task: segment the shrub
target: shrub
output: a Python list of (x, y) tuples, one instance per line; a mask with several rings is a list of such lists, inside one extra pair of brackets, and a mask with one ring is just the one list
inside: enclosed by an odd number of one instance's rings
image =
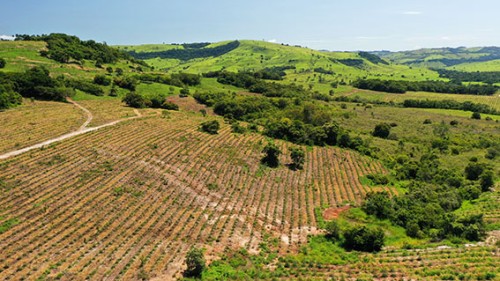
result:
[(208, 121), (201, 123), (200, 128), (201, 131), (211, 134), (218, 134), (218, 130), (220, 129), (220, 123), (216, 120), (210, 120), (212, 121)]
[(372, 133), (373, 136), (382, 138), (386, 138), (388, 137), (390, 133), (391, 125), (390, 125), (386, 123), (383, 123), (376, 125), (373, 132)]
[(231, 131), (234, 133), (242, 134), (246, 132), (246, 128), (240, 125), (240, 123), (236, 121), (235, 121), (231, 123)]
[(106, 86), (110, 85), (111, 83), (111, 78), (110, 78), (105, 75), (96, 75), (93, 80), (95, 84)]
[(186, 255), (186, 260), (185, 260), (187, 267), (185, 271), (184, 270), (184, 275), (187, 277), (196, 277), (194, 278), (200, 277), (206, 266), (206, 262), (201, 249), (196, 248), (192, 247), (188, 252)]
[(149, 105), (149, 101), (147, 100), (141, 95), (137, 93), (133, 92), (129, 92), (123, 99), (122, 101), (126, 103), (129, 106), (136, 108), (143, 108), (148, 106)]
[(6, 66), (6, 62), (5, 59), (1, 58), (0, 59), (0, 68), (4, 68)]
[(424, 124), (432, 124), (432, 120), (430, 119), (425, 119), (423, 123)]
[(265, 155), (262, 159), (261, 162), (266, 165), (274, 168), (279, 166), (279, 155), (282, 153), (278, 146), (272, 142), (269, 142), (264, 148), (261, 153), (265, 153)]
[(325, 224), (326, 237), (328, 238), (336, 240), (340, 238), (341, 230), (339, 224), (335, 221), (330, 221)]
[(168, 110), (175, 110), (175, 111), (179, 110), (179, 106), (176, 104), (172, 102), (168, 101), (164, 101), (161, 106), (161, 108)]
[(364, 226), (355, 226), (348, 229), (344, 232), (344, 236), (345, 240), (344, 243), (344, 247), (349, 250), (355, 250), (369, 252), (373, 252), (380, 251), (384, 244), (385, 235), (382, 229), (378, 228), (375, 229)]
[(294, 148), (291, 148), (290, 156), (292, 160), (291, 167), (294, 170), (299, 170), (303, 169), (303, 167), (305, 160), (305, 153), (303, 149), (296, 147), (292, 147)]
[(480, 120), (481, 118), (481, 114), (478, 112), (474, 112), (471, 117), (473, 119), (475, 119)]

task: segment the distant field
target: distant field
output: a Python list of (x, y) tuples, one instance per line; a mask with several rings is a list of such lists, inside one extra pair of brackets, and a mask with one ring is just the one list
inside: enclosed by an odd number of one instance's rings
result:
[(0, 153), (29, 146), (77, 129), (82, 125), (85, 120), (86, 116), (83, 111), (71, 104), (67, 103), (56, 102), (36, 101), (32, 102), (25, 98), (24, 104), (16, 108), (0, 112), (0, 136)]
[(491, 71), (500, 71), (500, 60), (492, 60), (492, 61), (473, 63), (466, 63), (453, 66), (447, 68), (453, 70), (457, 70), (469, 72), (474, 72), (478, 71), (482, 72)]
[(398, 102), (402, 102), (406, 99), (418, 99), (441, 100), (449, 99), (450, 100), (455, 100), (461, 102), (469, 101), (477, 103), (483, 103), (489, 105), (498, 110), (500, 110), (500, 96), (496, 95), (490, 96), (464, 95), (450, 94), (430, 93), (426, 92), (408, 92), (404, 94), (397, 94), (378, 92), (354, 89), (349, 92), (342, 93), (342, 95), (353, 97), (356, 96), (369, 100), (391, 102), (389, 101)]

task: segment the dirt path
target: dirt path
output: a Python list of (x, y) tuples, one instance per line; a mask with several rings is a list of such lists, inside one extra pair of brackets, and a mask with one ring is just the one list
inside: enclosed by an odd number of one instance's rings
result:
[(75, 105), (87, 113), (87, 119), (78, 130), (71, 132), (49, 140), (24, 148), (5, 153), (0, 155), (0, 160), (5, 159), (22, 154), (26, 152), (46, 146), (51, 144), (57, 142), (79, 135), (89, 132), (95, 131), (107, 127), (112, 126), (116, 124), (124, 121), (139, 118), (143, 116), (137, 109), (133, 109), (137, 116), (131, 118), (123, 119), (118, 120), (95, 127), (87, 128), (88, 124), (92, 121), (93, 117), (92, 113), (87, 109), (83, 107), (74, 101), (68, 98), (68, 102), (69, 102)]
[[(93, 114), (87, 109), (82, 106), (71, 99), (69, 98), (67, 98), (67, 101), (73, 104), (82, 110), (87, 114), (87, 119), (78, 130), (78, 131), (82, 131), (83, 130), (89, 125), (93, 118)], [(135, 108), (134, 111), (136, 110)]]

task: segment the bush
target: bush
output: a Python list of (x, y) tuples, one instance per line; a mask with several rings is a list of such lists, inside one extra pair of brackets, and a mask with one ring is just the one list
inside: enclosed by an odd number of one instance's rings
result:
[(122, 101), (126, 103), (129, 106), (136, 108), (143, 108), (149, 106), (149, 101), (139, 94), (134, 92), (129, 92), (123, 99)]
[(235, 121), (231, 123), (231, 130), (233, 133), (244, 134), (246, 132), (246, 128), (240, 125), (240, 123), (236, 121)]
[(272, 142), (269, 142), (264, 148), (261, 153), (265, 153), (265, 155), (262, 159), (261, 162), (269, 167), (270, 167), (274, 168), (279, 166), (279, 155), (282, 153), (278, 146)]
[(5, 59), (1, 58), (0, 59), (0, 68), (4, 68), (6, 66), (6, 62)]
[(386, 123), (382, 123), (377, 125), (376, 125), (373, 132), (372, 133), (373, 136), (382, 138), (386, 138), (388, 137), (390, 133), (391, 125)]
[(210, 120), (212, 121), (208, 121), (201, 123), (200, 128), (201, 131), (211, 134), (218, 134), (218, 130), (220, 129), (220, 123), (216, 120)]
[(432, 120), (430, 119), (425, 119), (423, 123), (424, 124), (432, 124)]
[(188, 252), (186, 255), (186, 260), (185, 260), (187, 267), (185, 271), (184, 272), (184, 276), (189, 277), (193, 277), (197, 278), (200, 277), (206, 266), (206, 262), (201, 249), (196, 248), (192, 247)]
[(331, 239), (336, 240), (340, 238), (341, 231), (340, 227), (336, 221), (330, 221), (326, 223), (325, 228), (326, 233), (326, 237)]
[(394, 211), (393, 203), (388, 192), (385, 191), (381, 192), (370, 192), (366, 194), (365, 201), (361, 207), (363, 211), (370, 215), (373, 215), (381, 219), (383, 219), (391, 217)]
[(110, 78), (105, 75), (96, 75), (94, 78), (94, 83), (100, 85), (105, 86), (109, 86), (111, 83), (111, 78)]
[(169, 101), (164, 101), (162, 105), (161, 104), (161, 108), (168, 110), (175, 110), (175, 111), (179, 110), (179, 106), (176, 104)]
[(373, 252), (380, 251), (384, 244), (385, 235), (382, 229), (378, 228), (377, 229), (369, 228), (365, 226), (355, 226), (344, 231), (344, 237), (345, 239), (344, 243), (344, 247), (349, 250), (353, 250), (369, 252)]
[(473, 119), (480, 120), (481, 118), (481, 114), (478, 112), (474, 112), (471, 117)]
[(299, 170), (303, 169), (303, 167), (305, 160), (305, 153), (303, 149), (296, 147), (292, 147), (294, 148), (291, 148), (290, 156), (292, 160), (291, 167), (294, 170)]

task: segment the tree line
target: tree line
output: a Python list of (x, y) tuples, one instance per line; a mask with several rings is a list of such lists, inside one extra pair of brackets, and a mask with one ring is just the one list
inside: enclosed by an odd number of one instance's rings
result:
[[(88, 60), (92, 60), (96, 61), (96, 64), (109, 63), (113, 63), (121, 59), (132, 60), (132, 57), (126, 53), (114, 48), (110, 47), (105, 43), (99, 43), (92, 40), (83, 41), (77, 37), (59, 33), (54, 33), (47, 35), (35, 35), (17, 34), (14, 40), (21, 41), (45, 41), (47, 44), (47, 50), (41, 51), (41, 55), (62, 63), (67, 63), (72, 60), (77, 61)], [(140, 64), (144, 64), (143, 62), (137, 61), (133, 61)]]
[(428, 100), (430, 99), (423, 100), (407, 99), (401, 104), (405, 107), (414, 108), (426, 108), (449, 109), (469, 111), (488, 114), (494, 114), (498, 115), (500, 112), (488, 105), (479, 103), (475, 103), (468, 101), (463, 102), (459, 102), (454, 100)]
[(452, 70), (440, 69), (434, 69), (439, 73), (440, 77), (449, 79), (455, 83), (468, 82), (481, 82), (489, 84), (500, 83), (500, 71), (482, 72), (476, 71), (478, 72), (465, 72)]
[(498, 87), (491, 85), (465, 85), (441, 81), (413, 81), (391, 80), (367, 79), (358, 79), (352, 83), (352, 86), (361, 89), (393, 93), (398, 93), (402, 94), (408, 91), (417, 91), (443, 93), (479, 95), (494, 95), (498, 89)]
[(220, 56), (229, 52), (239, 47), (240, 43), (239, 41), (233, 41), (226, 44), (218, 46), (211, 48), (180, 48), (157, 52), (137, 52), (133, 51), (127, 52), (134, 58), (143, 60), (148, 59), (158, 58), (167, 59), (177, 59), (185, 61), (197, 58), (216, 57)]

